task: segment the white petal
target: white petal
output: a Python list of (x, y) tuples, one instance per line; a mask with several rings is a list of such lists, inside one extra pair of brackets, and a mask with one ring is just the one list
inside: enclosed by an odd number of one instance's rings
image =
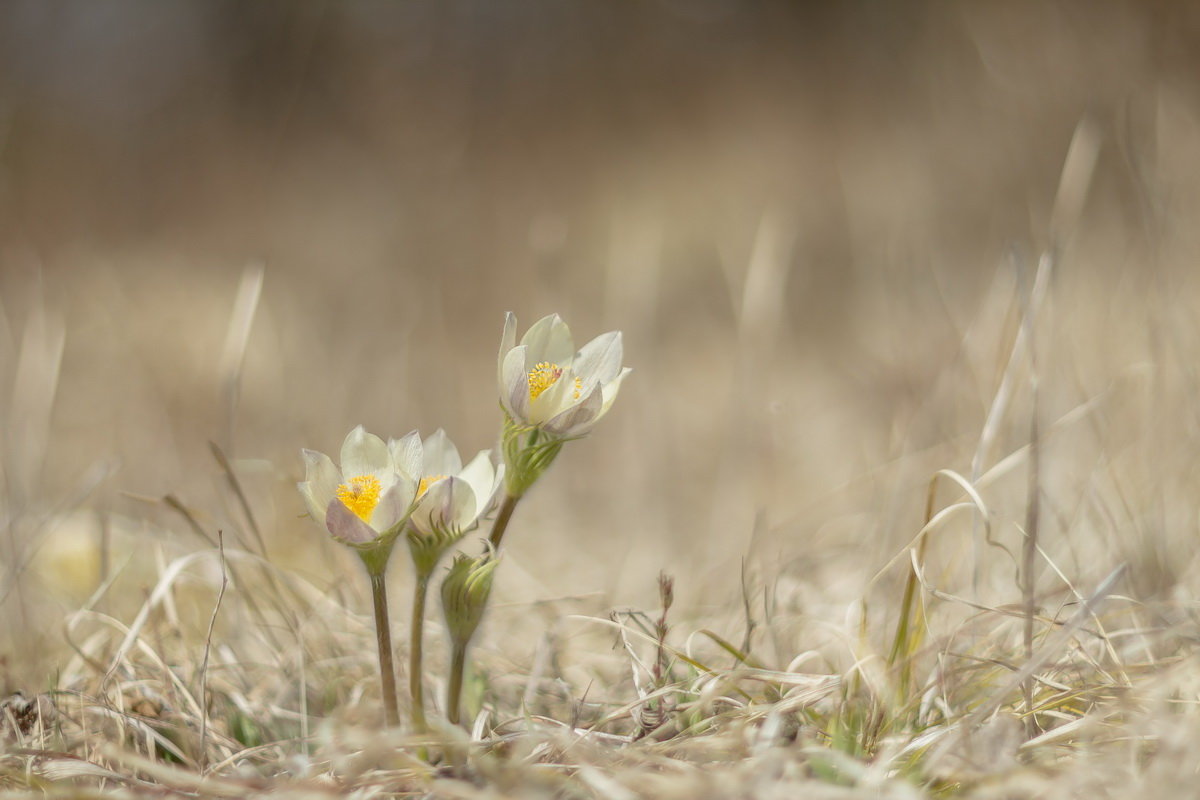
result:
[(370, 527), (338, 500), (334, 500), (328, 505), (324, 518), (327, 529), (334, 538), (349, 544), (363, 544), (374, 541), (378, 537), (379, 533)]
[(494, 478), (492, 486), (489, 492), (487, 501), (485, 502), (477, 498), (477, 501), (481, 504), (480, 515), (490, 510), (496, 503), (499, 497), (501, 487), (504, 485), (504, 479), (506, 471), (506, 466), (503, 462), (496, 466)]
[(459, 477), (470, 486), (477, 501), (481, 504), (485, 503), (490, 498), (495, 486), (495, 468), (491, 460), (491, 450), (485, 450), (478, 453), (459, 473)]
[(444, 430), (440, 428), (423, 441), (422, 476), (449, 475), (456, 475), (462, 470), (462, 462), (456, 447), (450, 440)]
[(541, 319), (530, 328), (521, 340), (521, 344), (527, 346), (531, 359), (536, 363), (544, 361), (559, 365), (564, 365), (569, 363), (575, 352), (569, 328), (556, 313)]
[(450, 477), (433, 484), (419, 500), (411, 518), (412, 523), (420, 532), (431, 533), (440, 528), (464, 529), (473, 524), (476, 501), (470, 486), (460, 478)]
[(585, 384), (595, 381), (603, 383), (613, 380), (619, 373), (623, 355), (622, 334), (617, 330), (597, 337), (583, 347), (573, 360), (572, 367), (576, 374), (582, 378)]
[(378, 503), (373, 511), (369, 524), (374, 529), (380, 532), (385, 532), (389, 530), (404, 518), (413, 502), (417, 486), (416, 482), (405, 476), (398, 474), (394, 483), (382, 492)]
[(348, 478), (367, 475), (375, 475), (380, 477), (389, 472), (389, 454), (387, 445), (381, 438), (369, 433), (360, 425), (349, 434), (343, 444), (341, 454), (341, 473)]
[(507, 354), (516, 346), (516, 335), (517, 319), (512, 312), (507, 312), (503, 329), (497, 364), (499, 384), (502, 388), (506, 385), (504, 379), (504, 365)]
[(587, 431), (599, 418), (602, 414), (603, 393), (600, 385), (596, 385), (590, 393), (578, 404), (560, 413), (545, 423), (544, 428), (553, 433), (564, 436), (579, 435)]
[(414, 430), (399, 439), (389, 440), (388, 444), (389, 456), (396, 471), (414, 481), (418, 481), (422, 475), (422, 445), (419, 432)]
[(603, 396), (603, 402), (598, 417), (607, 413), (613, 402), (616, 398), (621, 386), (623, 380), (632, 370), (626, 366), (615, 379), (602, 386)]
[(564, 369), (559, 378), (536, 397), (530, 401), (527, 416), (528, 421), (532, 424), (540, 424), (561, 412), (564, 409), (574, 405), (574, 393), (576, 389), (574, 381), (574, 374), (568, 369)]
[(309, 512), (313, 519), (319, 523), (324, 520), (326, 507), (336, 496), (337, 487), (343, 482), (341, 474), (328, 456), (320, 452), (304, 449), (302, 453), (306, 466), (306, 481), (298, 485)]
[(527, 421), (530, 399), (527, 366), (527, 347), (519, 346), (512, 349), (506, 357), (502, 368), (501, 399), (506, 411), (517, 421)]

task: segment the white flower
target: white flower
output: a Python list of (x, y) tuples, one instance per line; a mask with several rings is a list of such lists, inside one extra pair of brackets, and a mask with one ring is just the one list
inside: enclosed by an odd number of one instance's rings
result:
[(391, 457), (401, 475), (415, 486), (415, 502), (409, 522), (413, 529), (424, 535), (451, 533), (458, 534), (472, 528), (492, 507), (504, 474), (504, 468), (493, 466), (490, 450), (481, 451), (464, 467), (458, 450), (440, 428), (422, 442), (416, 430), (388, 444)]
[(306, 464), (306, 481), (297, 484), (313, 519), (323, 524), (335, 539), (354, 546), (369, 545), (387, 536), (398, 534), (398, 527), (406, 518), (417, 492), (417, 482), (398, 469), (388, 444), (358, 426), (346, 437), (341, 450), (340, 469), (324, 454), (307, 449), (302, 451)]
[(618, 331), (601, 334), (576, 352), (568, 326), (556, 313), (534, 323), (517, 345), (516, 340), (516, 316), (507, 313), (498, 360), (498, 377), (502, 405), (511, 419), (521, 426), (535, 428), (558, 437), (572, 437), (584, 434), (606, 413), (616, 397), (623, 379), (630, 370), (622, 367), (622, 334)]

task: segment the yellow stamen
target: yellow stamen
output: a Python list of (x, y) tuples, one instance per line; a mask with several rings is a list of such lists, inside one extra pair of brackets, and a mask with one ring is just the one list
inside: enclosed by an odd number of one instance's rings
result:
[[(528, 380), (530, 399), (534, 400), (557, 382), (564, 370), (556, 364), (548, 362), (540, 362), (528, 374)], [(582, 379), (575, 376), (573, 399), (579, 399), (582, 388)]]
[(419, 498), (424, 495), (433, 484), (448, 477), (445, 475), (433, 475), (424, 477), (420, 480), (417, 491), (416, 498)]
[(373, 475), (364, 475), (350, 478), (346, 483), (338, 486), (336, 492), (337, 497), (348, 509), (365, 522), (369, 522), (371, 516), (380, 499), (381, 489), (380, 479)]

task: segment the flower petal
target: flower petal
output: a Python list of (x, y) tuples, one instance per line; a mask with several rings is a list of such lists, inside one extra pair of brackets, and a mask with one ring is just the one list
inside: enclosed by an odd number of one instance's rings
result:
[(425, 439), (422, 445), (423, 453), (421, 477), (457, 475), (462, 470), (462, 462), (457, 449), (447, 436), (443, 429), (439, 429)]
[(389, 440), (388, 445), (389, 456), (393, 466), (397, 472), (414, 482), (418, 481), (422, 476), (423, 449), (419, 432), (415, 430), (398, 439)]
[(587, 396), (579, 403), (558, 414), (546, 422), (542, 427), (549, 432), (563, 436), (579, 435), (587, 431), (599, 418), (603, 412), (603, 393), (602, 386), (597, 384)]
[(381, 533), (389, 531), (398, 523), (403, 520), (410, 508), (416, 493), (417, 483), (412, 479), (402, 474), (397, 474), (395, 483), (383, 491), (377, 504), (371, 515), (370, 527)]
[(598, 336), (582, 348), (572, 361), (572, 370), (587, 384), (596, 381), (603, 383), (613, 380), (620, 372), (623, 353), (622, 335), (620, 331), (614, 331)]
[(498, 380), (501, 387), (505, 386), (503, 366), (507, 355), (516, 345), (516, 335), (517, 319), (512, 312), (507, 312), (506, 315), (498, 357), (497, 365), (498, 373)]
[(378, 538), (379, 534), (352, 512), (340, 501), (335, 499), (328, 505), (325, 515), (325, 522), (327, 529), (334, 538), (344, 543), (358, 545), (369, 543)]
[(569, 363), (575, 352), (571, 335), (568, 327), (558, 314), (552, 314), (536, 322), (521, 339), (521, 344), (528, 348), (530, 358), (535, 364), (544, 361), (559, 365), (565, 365)]
[(381, 438), (369, 433), (360, 425), (350, 432), (343, 444), (341, 452), (341, 467), (343, 476), (349, 478), (366, 475), (375, 475), (381, 479), (390, 472), (388, 447)]
[(496, 469), (491, 460), (491, 450), (482, 450), (459, 472), (459, 477), (470, 486), (474, 495), (478, 506), (477, 512), (481, 514), (489, 506), (497, 485), (495, 478)]
[(528, 422), (532, 424), (541, 424), (559, 413), (564, 409), (574, 405), (575, 401), (573, 396), (576, 390), (574, 373), (567, 367), (556, 381), (534, 398), (530, 400), (527, 415)]
[(530, 398), (528, 375), (526, 364), (528, 352), (525, 346), (518, 346), (509, 351), (502, 368), (501, 401), (509, 415), (518, 421), (527, 422)]
[(338, 485), (342, 482), (341, 474), (328, 456), (320, 452), (304, 449), (302, 453), (306, 467), (306, 480), (298, 485), (309, 512), (313, 519), (318, 522), (323, 521), (327, 504), (335, 498)]
[(625, 377), (632, 371), (631, 368), (625, 367), (615, 379), (602, 386), (603, 396), (603, 401), (599, 416), (606, 414), (616, 398)]
[(423, 533), (433, 533), (439, 531), (456, 531), (465, 529), (475, 522), (476, 499), (468, 483), (460, 478), (452, 476), (433, 484), (419, 500), (411, 518), (411, 524)]

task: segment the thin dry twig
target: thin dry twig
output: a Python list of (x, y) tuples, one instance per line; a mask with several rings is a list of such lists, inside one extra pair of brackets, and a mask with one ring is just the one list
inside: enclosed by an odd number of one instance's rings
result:
[(206, 747), (209, 722), (210, 699), (208, 695), (208, 671), (213, 632), (228, 583), (228, 578), (224, 548), (223, 532), (218, 530), (218, 546), (221, 571), (221, 583), (209, 622), (200, 669), (200, 688), (199, 695), (202, 708), (199, 751), (199, 768), (202, 775), (207, 771), (208, 760)]

